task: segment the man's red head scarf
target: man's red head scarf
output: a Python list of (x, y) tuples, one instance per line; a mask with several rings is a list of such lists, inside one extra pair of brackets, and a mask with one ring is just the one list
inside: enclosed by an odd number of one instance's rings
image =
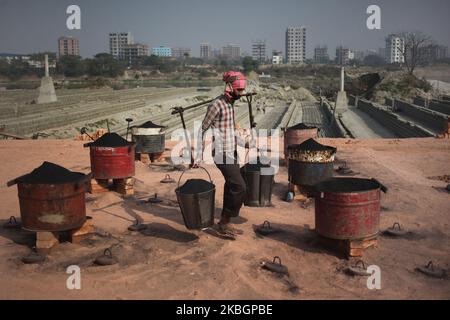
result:
[(230, 100), (235, 99), (232, 95), (232, 91), (235, 90), (241, 89), (245, 89), (246, 83), (246, 79), (244, 75), (242, 73), (234, 71), (228, 71), (223, 74), (223, 80), (226, 84), (230, 84), (231, 88), (227, 85), (225, 89), (225, 94)]

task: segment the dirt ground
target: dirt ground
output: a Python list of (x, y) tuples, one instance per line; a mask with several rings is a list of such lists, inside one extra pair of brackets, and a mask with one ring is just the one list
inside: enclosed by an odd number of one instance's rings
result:
[[(369, 290), (366, 285), (367, 277), (351, 277), (343, 273), (343, 269), (355, 262), (321, 246), (314, 232), (314, 204), (304, 207), (298, 202), (287, 203), (282, 200), (287, 188), (287, 171), (283, 166), (276, 176), (271, 208), (244, 207), (239, 218), (235, 219), (236, 226), (245, 232), (234, 241), (221, 240), (205, 233), (186, 230), (174, 193), (175, 184), (163, 184), (159, 182), (168, 173), (175, 179), (179, 178), (181, 171), (170, 171), (171, 166), (162, 164), (148, 166), (136, 161), (135, 195), (125, 198), (114, 192), (86, 196), (87, 215), (92, 215), (97, 234), (79, 244), (63, 243), (54, 248), (43, 264), (25, 266), (20, 259), (29, 253), (34, 241), (34, 233), (0, 228), (0, 299), (268, 299), (450, 299), (450, 280), (433, 279), (417, 272), (415, 268), (432, 260), (434, 264), (450, 270), (450, 194), (444, 190), (446, 182), (429, 178), (450, 174), (450, 139), (375, 140), (319, 139), (320, 142), (336, 146), (338, 159), (343, 160), (362, 177), (375, 177), (389, 188), (388, 194), (382, 194), (381, 229), (386, 229), (396, 222), (414, 234), (407, 239), (397, 239), (380, 236), (378, 247), (369, 249), (363, 258), (367, 265), (378, 265), (381, 269), (381, 290)], [(0, 224), (4, 223), (10, 216), (20, 216), (17, 186), (6, 188), (6, 181), (29, 172), (45, 161), (50, 161), (75, 171), (90, 172), (89, 151), (82, 147), (83, 142), (64, 140), (36, 140), (22, 141), (0, 141)], [(271, 259), (277, 255), (289, 269), (289, 277), (279, 277), (259, 267), (262, 259)], [(81, 267), (81, 290), (68, 290), (66, 268), (69, 264)], [(205, 166), (211, 173), (217, 188), (216, 201), (216, 217), (222, 208), (223, 179), (215, 166)], [(93, 265), (93, 260), (109, 247), (120, 262), (116, 265), (103, 267)], [(264, 237), (255, 235), (253, 227), (267, 219), (283, 232)], [(137, 218), (149, 227), (143, 232), (130, 232), (126, 228)], [(164, 200), (162, 204), (149, 204), (144, 202), (156, 192)], [(185, 178), (203, 175), (200, 170), (190, 170)]]

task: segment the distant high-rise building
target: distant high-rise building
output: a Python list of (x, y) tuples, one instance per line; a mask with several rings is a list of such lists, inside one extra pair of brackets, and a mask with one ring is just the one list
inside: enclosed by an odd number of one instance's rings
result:
[(436, 62), (442, 59), (443, 59), (447, 58), (448, 52), (448, 47), (440, 45), (434, 44), (430, 44), (430, 45), (423, 47), (419, 48), (419, 52), (418, 53), (420, 57), (421, 62), (427, 64), (435, 63)]
[(200, 43), (200, 58), (205, 59), (210, 59), (213, 57), (212, 54), (212, 49), (210, 44), (206, 43), (202, 43), (201, 45)]
[(314, 62), (320, 64), (325, 64), (329, 62), (329, 57), (328, 50), (327, 46), (319, 46), (315, 48), (314, 53)]
[(79, 50), (79, 40), (75, 38), (71, 37), (60, 37), (58, 40), (58, 56), (61, 57), (67, 55), (79, 56), (80, 55)]
[(387, 63), (404, 63), (404, 57), (403, 52), (405, 49), (405, 42), (404, 38), (394, 34), (390, 34), (386, 39), (386, 52), (385, 59)]
[(148, 56), (149, 52), (149, 50), (148, 45), (137, 43), (135, 44), (130, 44), (123, 46), (122, 51), (123, 49), (123, 60), (127, 61), (127, 63), (131, 65), (136, 63), (139, 59), (141, 57)]
[(355, 56), (354, 51), (350, 50), (349, 49), (348, 56), (349, 62), (355, 59)]
[(186, 57), (186, 54), (189, 58), (191, 55), (191, 50), (190, 48), (182, 47), (175, 47), (173, 48), (172, 49), (172, 57), (179, 59)]
[(222, 47), (221, 54), (224, 58), (229, 59), (238, 59), (240, 56), (240, 47), (236, 45), (230, 44), (229, 45)]
[(359, 61), (363, 61), (364, 59), (364, 52), (360, 50), (351, 50), (349, 54), (349, 59), (352, 60)]
[(129, 45), (134, 43), (134, 41), (133, 37), (130, 32), (121, 32), (119, 33), (109, 33), (109, 40), (110, 54), (114, 56), (116, 59), (123, 60), (125, 59), (123, 50), (124, 46)]
[(273, 50), (272, 55), (272, 64), (278, 65), (283, 63), (283, 58), (282, 53), (281, 51)]
[(257, 61), (262, 64), (263, 63), (267, 60), (266, 51), (266, 42), (262, 40), (257, 40), (252, 42), (252, 56), (255, 61)]
[(340, 46), (336, 48), (336, 58), (335, 60), (336, 64), (341, 65), (348, 65), (350, 58), (350, 51), (349, 49), (342, 46)]
[(289, 27), (286, 31), (285, 43), (286, 49), (286, 62), (289, 64), (300, 63), (304, 63), (306, 60), (306, 27)]
[(157, 56), (164, 57), (172, 57), (172, 50), (170, 47), (160, 46), (161, 47), (156, 47), (152, 48), (152, 54)]
[(211, 52), (213, 58), (220, 58), (221, 56), (221, 51), (223, 50), (217, 49), (212, 49)]

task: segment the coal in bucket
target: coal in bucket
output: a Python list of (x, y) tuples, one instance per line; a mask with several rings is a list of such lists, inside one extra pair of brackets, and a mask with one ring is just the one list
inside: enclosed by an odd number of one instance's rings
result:
[(201, 179), (188, 179), (180, 188), (180, 181), (185, 172), (182, 173), (179, 179), (177, 189), (175, 190), (180, 208), (186, 228), (189, 229), (201, 229), (212, 226), (214, 222), (215, 200), (215, 186), (212, 181), (209, 173), (204, 167), (199, 167), (207, 173), (210, 181), (208, 181)]
[(244, 205), (252, 207), (263, 207), (271, 205), (271, 197), (274, 178), (275, 171), (273, 167), (268, 164), (263, 164), (258, 160), (256, 164), (248, 163), (241, 168), (241, 174), (244, 179), (246, 183), (247, 192), (246, 197), (244, 201)]

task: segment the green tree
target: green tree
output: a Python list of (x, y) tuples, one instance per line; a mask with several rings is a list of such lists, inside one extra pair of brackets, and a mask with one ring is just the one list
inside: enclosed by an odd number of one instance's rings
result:
[(81, 57), (77, 56), (72, 56), (68, 55), (66, 56), (62, 56), (59, 60), (57, 66), (58, 73), (63, 74), (68, 77), (78, 77), (84, 75), (86, 71), (86, 63)]
[(258, 62), (253, 59), (252, 57), (248, 56), (243, 58), (242, 64), (244, 71), (245, 74), (247, 74), (251, 72), (252, 71), (257, 71), (259, 66)]
[(424, 61), (424, 56), (420, 54), (424, 48), (432, 44), (432, 38), (429, 36), (419, 31), (414, 32), (404, 32), (399, 35), (404, 41), (404, 47), (400, 49), (402, 55), (404, 59), (405, 66), (407, 70), (408, 74), (413, 75), (415, 70), (417, 66), (421, 65)]
[(158, 69), (161, 64), (161, 58), (157, 56), (152, 54), (153, 55), (144, 58), (143, 63), (144, 66), (148, 66), (153, 67), (156, 69)]
[(203, 59), (195, 57), (190, 57), (186, 59), (186, 64), (191, 65), (203, 65), (204, 63)]
[(18, 60), (12, 60), (10, 64), (5, 61), (0, 62), (0, 74), (1, 74), (7, 77), (11, 80), (17, 80), (21, 78), (23, 76), (28, 74), (32, 74), (33, 72), (29, 66), (28, 63), (20, 59)]
[(41, 61), (43, 62), (47, 53), (49, 62), (50, 63), (56, 60), (56, 53), (54, 52), (37, 52), (39, 53), (34, 53), (30, 54), (30, 60), (37, 61)]
[(100, 53), (95, 55), (94, 59), (89, 59), (87, 62), (87, 71), (90, 76), (97, 76), (116, 77), (123, 74), (125, 67), (122, 63), (116, 60), (112, 55), (105, 53)]

